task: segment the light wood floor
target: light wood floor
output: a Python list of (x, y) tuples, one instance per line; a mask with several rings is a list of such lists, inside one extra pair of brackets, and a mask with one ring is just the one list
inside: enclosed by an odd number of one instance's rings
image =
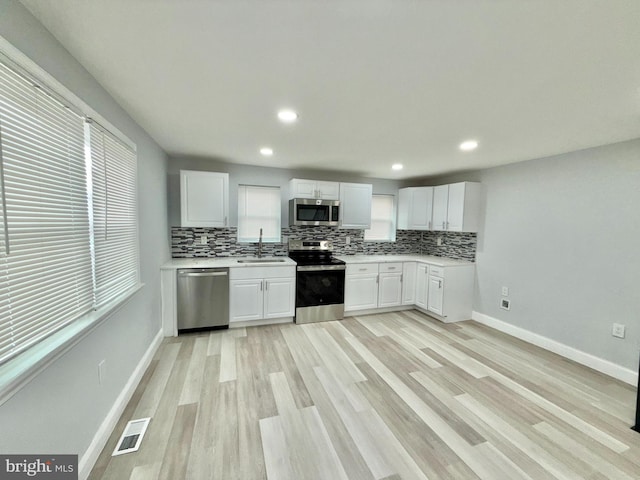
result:
[[(640, 479), (640, 435), (629, 429), (634, 417), (636, 389), (471, 321), (446, 325), (413, 310), (310, 325), (278, 325), (181, 336), (164, 341), (89, 478), (94, 479), (249, 480), (354, 479)], [(110, 456), (127, 420), (148, 416), (153, 417), (140, 451), (116, 457)]]

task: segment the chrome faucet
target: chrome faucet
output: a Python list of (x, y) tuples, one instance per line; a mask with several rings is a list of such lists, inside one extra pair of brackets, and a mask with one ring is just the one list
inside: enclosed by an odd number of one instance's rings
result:
[(264, 229), (260, 228), (259, 239), (258, 248), (257, 257), (260, 258), (262, 257), (262, 251), (263, 245), (262, 240), (263, 230)]

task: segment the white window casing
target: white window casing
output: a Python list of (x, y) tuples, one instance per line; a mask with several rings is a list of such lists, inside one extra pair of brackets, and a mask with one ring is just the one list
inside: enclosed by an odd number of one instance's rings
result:
[(278, 243), (281, 239), (281, 195), (279, 187), (244, 185), (239, 185), (238, 190), (238, 242), (258, 242), (261, 227), (263, 242)]
[(371, 220), (371, 228), (365, 230), (364, 237), (365, 241), (395, 241), (396, 237), (396, 218), (395, 199), (393, 195), (387, 195), (375, 194), (372, 197)]
[(102, 315), (101, 307), (122, 301), (140, 286), (137, 222), (136, 149), (95, 123), (86, 126), (84, 116), (14, 66), (0, 56), (0, 380), (5, 381), (4, 371), (11, 372), (11, 382), (15, 382), (16, 369), (10, 361), (19, 355), (25, 372), (43, 359), (21, 354), (43, 341), (60, 336), (59, 346), (80, 332), (74, 325), (83, 325), (97, 314)]

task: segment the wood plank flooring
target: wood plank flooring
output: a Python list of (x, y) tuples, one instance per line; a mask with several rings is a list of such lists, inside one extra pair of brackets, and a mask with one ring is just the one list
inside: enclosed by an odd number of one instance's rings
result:
[[(629, 429), (634, 420), (635, 388), (472, 321), (446, 325), (414, 310), (305, 325), (274, 325), (195, 334), (165, 339), (90, 475), (91, 480), (212, 479), (326, 480), (469, 479), (507, 480), (524, 479), (640, 479), (640, 435)], [(127, 421), (144, 416), (153, 417), (139, 452), (115, 457), (110, 456)]]

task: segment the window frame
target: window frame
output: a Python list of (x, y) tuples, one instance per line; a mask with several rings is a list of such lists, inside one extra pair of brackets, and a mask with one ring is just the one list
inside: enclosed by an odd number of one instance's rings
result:
[[(144, 287), (140, 274), (141, 262), (138, 230), (139, 206), (138, 197), (139, 193), (136, 179), (134, 195), (135, 199), (137, 267), (138, 275), (137, 284), (99, 307), (95, 307), (87, 314), (75, 320), (11, 358), (6, 359), (0, 366), (0, 406), (4, 403), (53, 362), (90, 334), (117, 311), (122, 308)], [(0, 37), (0, 61), (16, 73), (36, 85), (53, 98), (59, 101), (76, 114), (91, 119), (112, 136), (132, 151), (136, 159), (135, 172), (138, 168), (136, 144), (127, 137), (101, 115), (43, 69), (2, 37)]]
[(281, 243), (282, 235), (282, 205), (281, 186), (266, 185), (258, 185), (240, 184), (238, 187), (238, 208), (237, 231), (237, 239), (238, 243), (257, 243), (259, 240), (259, 236), (254, 236), (244, 235), (245, 232), (241, 232), (242, 218), (248, 216), (241, 212), (242, 204), (241, 200), (242, 190), (247, 189), (255, 189), (272, 190), (271, 193), (276, 194), (277, 190), (277, 203), (272, 206), (277, 215), (268, 220), (272, 221), (275, 227), (276, 236), (263, 237), (263, 243)]
[(390, 198), (392, 203), (390, 211), (391, 213), (391, 218), (384, 220), (390, 222), (390, 234), (389, 238), (367, 238), (367, 232), (372, 232), (371, 228), (364, 230), (364, 241), (374, 243), (392, 243), (396, 241), (397, 223), (397, 196), (392, 194), (373, 194), (372, 197), (371, 220), (371, 226), (374, 222), (374, 211), (375, 199), (383, 197)]

